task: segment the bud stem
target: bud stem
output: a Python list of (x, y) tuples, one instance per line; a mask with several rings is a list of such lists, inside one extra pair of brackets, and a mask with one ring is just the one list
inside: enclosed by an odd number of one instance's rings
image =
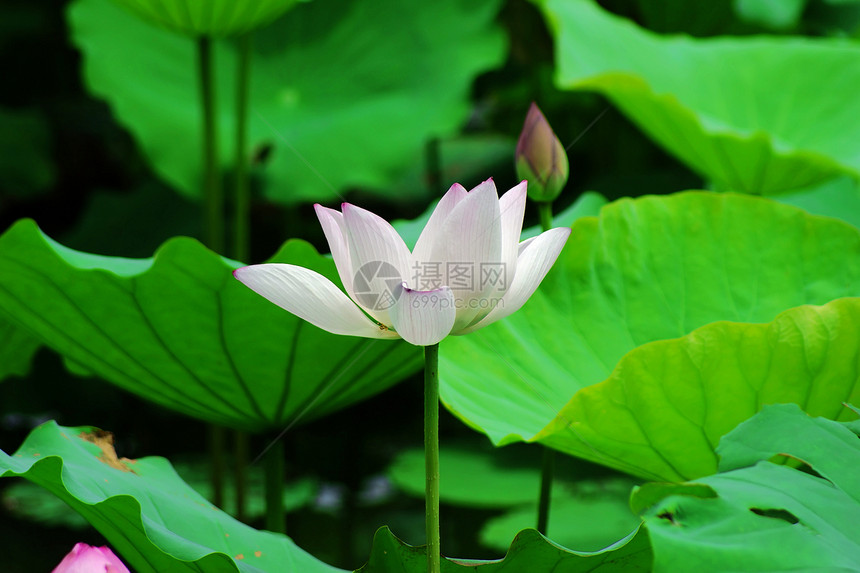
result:
[[(550, 503), (555, 462), (555, 451), (549, 448), (544, 447), (539, 500), (538, 508), (537, 529), (542, 534), (547, 535)], [(548, 230), (552, 227), (552, 202), (536, 202), (541, 226), (544, 232)]]
[(543, 232), (544, 232), (552, 228), (552, 202), (534, 202), (537, 206), (540, 223)]

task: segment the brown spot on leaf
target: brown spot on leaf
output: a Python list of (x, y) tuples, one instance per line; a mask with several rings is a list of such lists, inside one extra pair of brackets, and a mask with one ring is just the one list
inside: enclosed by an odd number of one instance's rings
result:
[(242, 554), (237, 554), (235, 557), (235, 558), (240, 560), (244, 559), (244, 555)]
[(258, 558), (262, 556), (262, 552), (258, 550), (254, 552), (255, 557), (259, 557)]
[(137, 473), (126, 464), (135, 462), (126, 458), (119, 458), (114, 448), (114, 438), (112, 433), (100, 430), (96, 430), (92, 432), (83, 432), (78, 436), (84, 440), (94, 444), (100, 448), (101, 453), (97, 458), (105, 464), (115, 469), (125, 472)]

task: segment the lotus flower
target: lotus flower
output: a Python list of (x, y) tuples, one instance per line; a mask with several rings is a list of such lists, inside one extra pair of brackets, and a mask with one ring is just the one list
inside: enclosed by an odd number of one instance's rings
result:
[(411, 253), (392, 225), (373, 213), (345, 202), (341, 212), (315, 204), (315, 209), (327, 239), (346, 295), (328, 279), (303, 267), (286, 264), (261, 264), (236, 269), (234, 276), (257, 293), (290, 312), (331, 333), (374, 338), (402, 338), (413, 345), (430, 346), (449, 336), (470, 333), (515, 312), (528, 300), (555, 261), (569, 235), (570, 228), (551, 229), (538, 236), (519, 243), (527, 192), (525, 180), (499, 198), (492, 178), (468, 192), (457, 183), (441, 198)]
[(532, 184), (529, 192), (532, 199), (541, 202), (551, 202), (557, 198), (568, 180), (569, 166), (566, 151), (543, 114), (535, 103), (531, 103), (515, 152), (516, 169), (519, 177), (527, 180)]
[(53, 571), (53, 573), (129, 573), (128, 569), (108, 547), (95, 547), (82, 543), (77, 543)]

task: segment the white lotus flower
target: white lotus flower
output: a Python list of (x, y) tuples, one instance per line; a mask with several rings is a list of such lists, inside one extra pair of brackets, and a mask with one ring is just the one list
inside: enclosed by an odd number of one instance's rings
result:
[(499, 198), (491, 178), (468, 193), (459, 183), (452, 186), (437, 205), (411, 253), (392, 225), (369, 211), (343, 202), (342, 212), (315, 205), (346, 294), (320, 274), (296, 265), (273, 263), (247, 266), (234, 271), (234, 276), (257, 293), (290, 312), (331, 333), (372, 338), (402, 338), (413, 345), (434, 345), (450, 334), (459, 335), (480, 329), (518, 310), (534, 292), (558, 256), (569, 235), (570, 228), (555, 228), (519, 243), (526, 200), (525, 180)]

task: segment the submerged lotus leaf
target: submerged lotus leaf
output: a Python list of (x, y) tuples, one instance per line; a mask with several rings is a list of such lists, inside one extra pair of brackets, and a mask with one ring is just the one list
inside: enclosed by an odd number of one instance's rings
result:
[(555, 39), (558, 86), (564, 89), (596, 91), (605, 95), (654, 140), (719, 188), (765, 195), (806, 187), (842, 173), (860, 175), (860, 124), (855, 120), (860, 112), (860, 103), (854, 95), (860, 90), (860, 44), (843, 40), (801, 38), (731, 37), (696, 39), (685, 36), (659, 36), (602, 9), (590, 0), (543, 0), (539, 2)]
[[(281, 428), (287, 423), (309, 421), (367, 397), (393, 385), (420, 367), (420, 350), (398, 341), (357, 339), (328, 334), (265, 301), (233, 279), (231, 272), (241, 264), (221, 257), (189, 238), (174, 238), (164, 244), (150, 260), (100, 256), (71, 250), (46, 237), (31, 220), (21, 220), (0, 237), (0, 309), (16, 324), (81, 368), (137, 395), (187, 415), (233, 427), (254, 430)], [(333, 261), (318, 254), (309, 244), (296, 240), (287, 242), (272, 260), (302, 265), (337, 280)]]

